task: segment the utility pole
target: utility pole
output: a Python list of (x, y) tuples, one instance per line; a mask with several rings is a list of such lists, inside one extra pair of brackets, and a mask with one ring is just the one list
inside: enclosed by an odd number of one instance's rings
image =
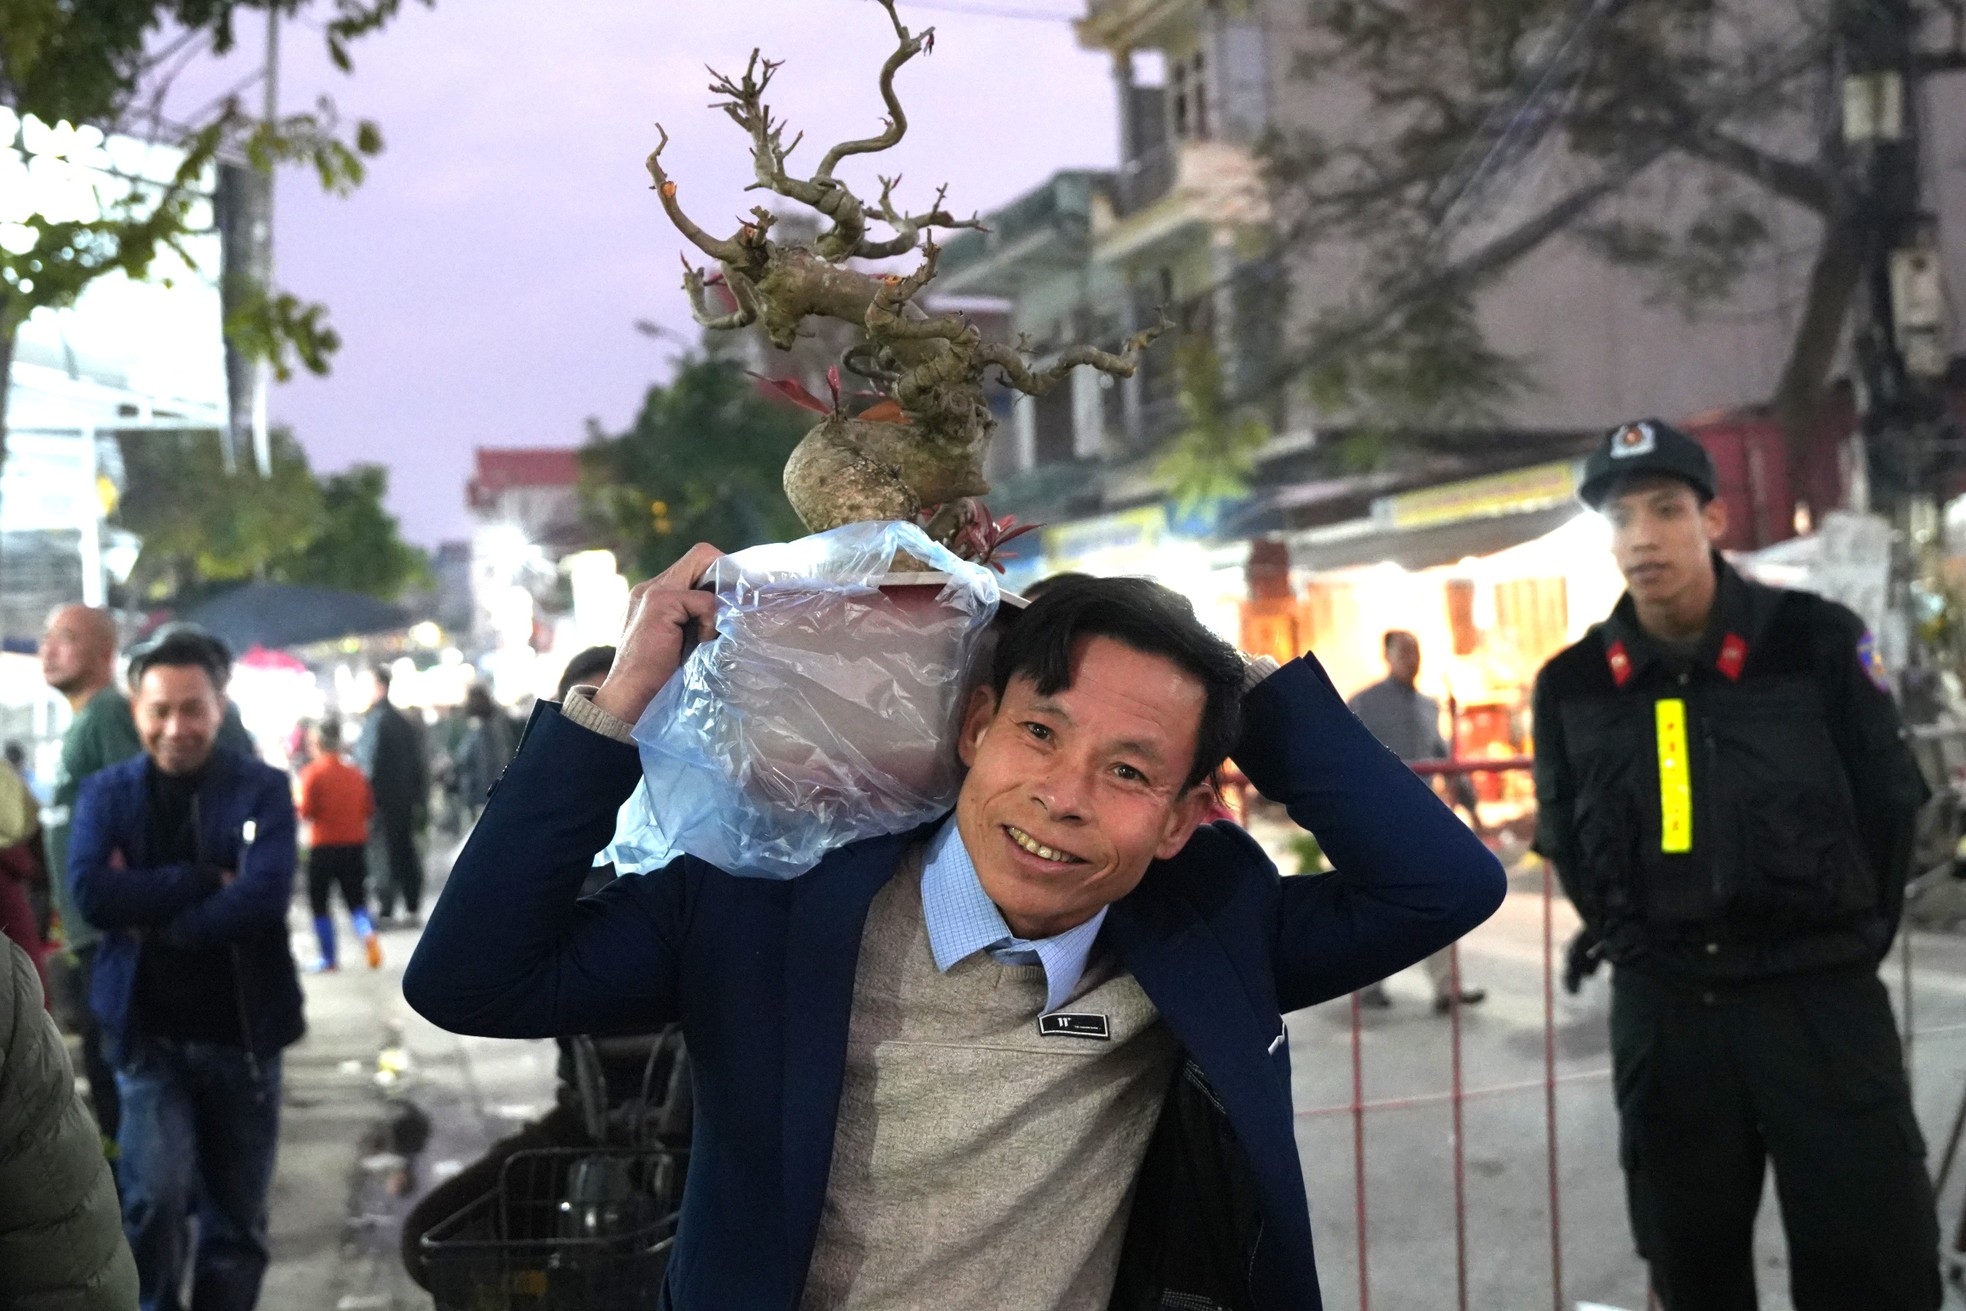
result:
[(1895, 531), (1888, 605), (1894, 630), (1879, 635), (1901, 677), (1945, 658), (1921, 642), (1921, 622), (1943, 595), (1935, 579), (1942, 542), (1941, 482), (1958, 459), (1943, 389), (1948, 350), (1935, 217), (1922, 208), (1921, 177), (1925, 77), (1960, 66), (1960, 53), (1934, 57), (1918, 48), (1922, 13), (1912, 0), (1842, 0), (1837, 9), (1837, 56), (1842, 77), (1843, 198), (1861, 231), (1862, 269), (1851, 340), (1871, 510), (1887, 517)]
[[(268, 409), (272, 378), (271, 362), (263, 358), (255, 363), (253, 384), (252, 439), (256, 466), (261, 477), (270, 477), (270, 439), (268, 427)], [(276, 174), (270, 166), (262, 177), (260, 194), (257, 271), (263, 288), (270, 294), (274, 271), (274, 209)], [(274, 131), (278, 118), (279, 11), (277, 6), (269, 5), (267, 12), (266, 54), (263, 81), (263, 120), (269, 131)]]
[(1940, 388), (1947, 352), (1935, 217), (1921, 207), (1923, 80), (1929, 74), (1958, 67), (1958, 58), (1923, 55), (1917, 41), (1921, 17), (1911, 0), (1844, 0), (1839, 11), (1839, 53), (1843, 68), (1843, 137), (1849, 163), (1846, 194), (1863, 231), (1863, 277), (1852, 340), (1865, 446), (1877, 509), (1889, 515), (1917, 546), (1937, 529), (1937, 489), (1946, 412)]
[[(231, 322), (270, 293), (272, 284), (273, 174), (241, 161), (222, 161), (218, 166), (215, 208), (221, 243), (221, 309), (227, 324), (225, 349), (229, 407), (228, 427), (222, 447), (226, 472), (233, 473), (249, 456), (261, 476), (271, 473), (267, 415), (271, 378), (271, 363), (248, 354), (233, 337)], [(278, 115), (278, 14), (269, 8), (262, 86), (262, 121), (271, 129)]]

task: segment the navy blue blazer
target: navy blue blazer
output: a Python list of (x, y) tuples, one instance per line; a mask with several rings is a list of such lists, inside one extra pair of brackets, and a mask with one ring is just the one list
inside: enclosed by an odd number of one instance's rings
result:
[[(577, 890), (640, 774), (636, 750), (569, 723), (551, 707), (541, 710), (456, 864), (404, 977), (405, 997), (418, 1012), (450, 1031), (501, 1038), (644, 1030), (680, 1019), (694, 1063), (696, 1126), (680, 1229), (664, 1292), (680, 1308), (796, 1308), (801, 1298), (828, 1179), (860, 939), (870, 903), (918, 832), (850, 844), (795, 881), (734, 877), (690, 857), (583, 898)], [(1444, 804), (1352, 716), (1314, 658), (1289, 663), (1245, 695), (1246, 737), (1233, 757), (1254, 785), (1315, 834), (1336, 872), (1284, 879), (1254, 840), (1231, 824), (1204, 825), (1177, 857), (1153, 864), (1136, 890), (1112, 906), (1101, 936), (1145, 990), (1218, 1097), (1244, 1151), (1265, 1218), (1250, 1277), (1258, 1306), (1296, 1309), (1320, 1306), (1307, 1205), (1295, 1136), (1283, 1013), (1348, 993), (1437, 952), (1491, 915), (1506, 891), (1500, 864)]]
[[(194, 803), (201, 863), (157, 865), (148, 851), (148, 756), (140, 755), (101, 770), (84, 780), (74, 808), (66, 871), (75, 907), (103, 936), (92, 971), (90, 1004), (101, 1025), (112, 1063), (124, 1061), (136, 1032), (135, 988), (145, 933), (188, 947), (235, 947), (235, 981), (250, 1048), (265, 1056), (292, 1044), (304, 1034), (303, 999), (288, 940), (287, 919), (296, 868), (296, 817), (287, 775), (241, 752), (220, 748), (214, 753)], [(230, 886), (219, 888), (212, 872), (229, 868), (238, 876)], [(244, 825), (251, 820), (257, 833), (250, 848), (244, 844)]]

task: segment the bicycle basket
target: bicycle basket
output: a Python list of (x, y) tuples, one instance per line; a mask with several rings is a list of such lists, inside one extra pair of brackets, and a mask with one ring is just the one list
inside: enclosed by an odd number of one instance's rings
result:
[(596, 1150), (573, 1148), (519, 1151), (506, 1162), (497, 1188), (431, 1229), (421, 1241), (428, 1284), (438, 1311), (637, 1311), (655, 1304), (673, 1244), (687, 1155), (674, 1149)]

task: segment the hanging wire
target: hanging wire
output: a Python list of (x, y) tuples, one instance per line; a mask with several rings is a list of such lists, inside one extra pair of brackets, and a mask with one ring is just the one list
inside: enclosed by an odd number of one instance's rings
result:
[[(1507, 169), (1523, 158), (1545, 135), (1561, 115), (1544, 112), (1551, 87), (1576, 64), (1590, 37), (1603, 19), (1627, 0), (1579, 0), (1577, 12), (1553, 53), (1517, 81), (1524, 88), (1493, 108), (1424, 206), (1439, 215), (1425, 259), (1429, 262), (1468, 220)], [(1487, 150), (1468, 168), (1467, 163), (1483, 141), (1489, 142)]]

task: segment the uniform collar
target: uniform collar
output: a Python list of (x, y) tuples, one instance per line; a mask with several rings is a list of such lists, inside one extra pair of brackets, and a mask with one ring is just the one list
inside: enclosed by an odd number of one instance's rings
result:
[[(1748, 581), (1716, 551), (1712, 555), (1716, 576), (1715, 601), (1705, 629), (1693, 657), (1693, 667), (1704, 675), (1738, 682), (1766, 628), (1780, 591)], [(1640, 627), (1630, 593), (1626, 591), (1602, 626), (1603, 643), (1614, 681), (1621, 688), (1643, 683), (1652, 666), (1666, 662), (1667, 650)]]
[(1055, 1011), (1069, 999), (1078, 984), (1108, 910), (1103, 907), (1083, 924), (1049, 938), (1032, 941), (1017, 938), (983, 888), (952, 814), (932, 840), (924, 860), (922, 886), (924, 915), (937, 970), (945, 973), (967, 957), (984, 950), (1003, 963), (1022, 963), (1016, 958), (1028, 954), (1044, 967), (1047, 984), (1046, 1012)]

